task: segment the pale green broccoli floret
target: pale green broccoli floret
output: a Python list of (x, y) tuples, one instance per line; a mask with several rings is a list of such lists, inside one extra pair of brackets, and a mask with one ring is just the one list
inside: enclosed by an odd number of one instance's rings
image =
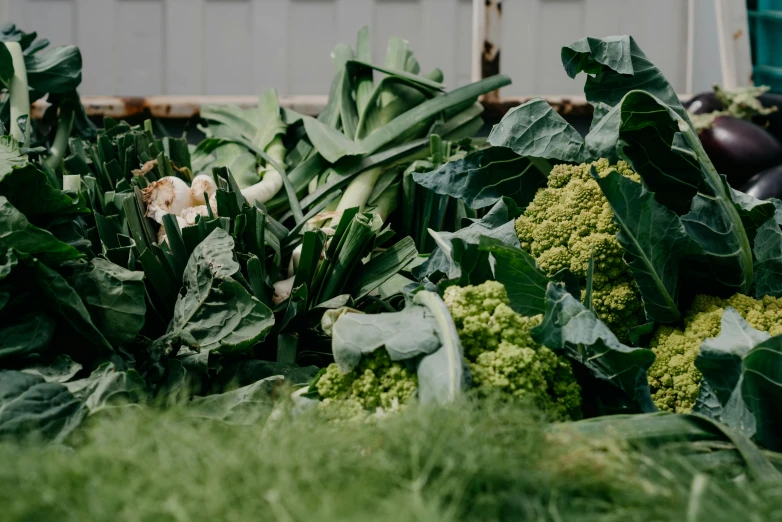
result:
[(385, 410), (395, 410), (415, 396), (417, 389), (417, 376), (402, 363), (392, 362), (386, 350), (379, 349), (363, 357), (356, 368), (344, 375), (335, 364), (329, 365), (317, 381), (315, 386), (326, 408), (340, 408), (340, 417), (352, 418), (374, 412), (381, 408)]
[(473, 392), (480, 396), (500, 395), (515, 399), (531, 400), (550, 414), (553, 418), (561, 420), (579, 418), (581, 401), (580, 388), (574, 377), (569, 362), (533, 340), (530, 331), (541, 322), (542, 316), (526, 317), (514, 312), (509, 305), (509, 301), (504, 285), (491, 281), (476, 286), (448, 287), (445, 292), (444, 300), (450, 311), (460, 336), (473, 381)]
[(702, 376), (700, 372), (695, 366), (695, 360), (699, 352), (701, 343), (708, 338), (715, 337), (720, 334), (722, 315), (726, 307), (731, 306), (754, 328), (768, 333), (772, 336), (782, 334), (782, 298), (767, 296), (759, 300), (740, 294), (736, 294), (726, 299), (702, 295), (696, 296), (684, 319), (684, 329), (670, 326), (660, 326), (653, 337), (650, 346), (657, 358), (648, 371), (648, 378), (654, 402), (660, 410), (681, 413), (691, 412), (699, 393)]
[(592, 303), (596, 313), (622, 341), (627, 341), (629, 329), (644, 322), (642, 301), (629, 269), (622, 259), (623, 249), (616, 239), (617, 227), (613, 220), (613, 211), (590, 172), (590, 167), (594, 166), (600, 176), (614, 170), (633, 181), (640, 182), (640, 176), (633, 172), (626, 162), (620, 161), (612, 167), (605, 158), (590, 164), (554, 166), (549, 176), (547, 187), (540, 189), (524, 213), (516, 222), (516, 231), (522, 247), (535, 258), (539, 267), (549, 276), (567, 268), (582, 279), (586, 277), (590, 256), (593, 252), (595, 262)]

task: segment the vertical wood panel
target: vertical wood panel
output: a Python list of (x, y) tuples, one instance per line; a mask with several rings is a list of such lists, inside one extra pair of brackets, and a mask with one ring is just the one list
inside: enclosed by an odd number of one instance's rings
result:
[(83, 66), (82, 83), (80, 87), (80, 93), (85, 94), (102, 95), (119, 94), (115, 88), (114, 67), (114, 49), (117, 44), (116, 35), (114, 29), (114, 0), (76, 0), (77, 10), (76, 22), (77, 34), (76, 44), (80, 47), (83, 60)]
[[(413, 51), (420, 61), (419, 55), (424, 46), (421, 0), (377, 0), (375, 7), (375, 23), (373, 29), (373, 58), (376, 63), (384, 63), (388, 41), (391, 36), (397, 36), (408, 41)], [(430, 63), (421, 63), (422, 70), (429, 70), (437, 65)]]
[(270, 88), (275, 88), (281, 95), (290, 92), (290, 87), (287, 80), (287, 70), (289, 51), (287, 43), (287, 34), (289, 25), (288, 0), (253, 0), (251, 35), (252, 41), (252, 68), (254, 80), (254, 93), (259, 93)]
[(112, 37), (115, 45), (113, 66), (115, 82), (114, 91), (121, 95), (148, 95), (164, 92), (163, 67), (165, 44), (163, 37), (163, 5), (161, 0), (117, 0), (115, 5), (114, 20), (115, 31)]
[[(280, 94), (327, 94), (333, 71), (330, 52), (339, 41), (355, 46), (356, 31), (364, 24), (370, 25), (374, 61), (383, 63), (389, 36), (407, 39), (425, 71), (437, 66), (443, 70), (448, 88), (468, 83), (470, 74), (472, 0), (0, 0), (0, 16), (59, 44), (79, 44), (84, 60), (82, 94), (254, 94), (274, 86)], [(586, 35), (632, 34), (679, 91), (683, 89), (686, 76), (686, 2), (682, 0), (507, 0), (503, 1), (501, 71), (512, 77), (514, 84), (503, 90), (502, 95), (581, 94), (584, 79), (569, 80), (560, 65), (560, 47)], [(706, 89), (713, 80), (719, 81), (719, 57), (715, 39), (713, 0), (697, 0), (695, 88)]]
[[(437, 67), (443, 71), (445, 85), (449, 88), (454, 88), (457, 84), (456, 62), (457, 44), (460, 37), (457, 14), (458, 3), (451, 0), (422, 0), (422, 28), (423, 46), (419, 49), (413, 48), (424, 72)], [(446, 31), (442, 28), (450, 28)], [(469, 62), (469, 54), (466, 58)]]
[(166, 94), (199, 94), (204, 92), (203, 80), (204, 76), (203, 58), (204, 54), (203, 21), (203, 0), (165, 0), (165, 30), (164, 35), (165, 43), (164, 77)]
[(471, 0), (457, 0), (457, 16), (458, 36), (456, 46), (456, 75), (454, 86), (461, 86), (470, 83), (471, 79), (472, 34), (472, 4)]
[[(41, 37), (48, 38), (53, 45), (75, 44), (75, 7), (72, 0), (34, 0), (27, 3), (26, 24), (21, 28), (27, 31), (36, 31)], [(30, 20), (35, 20), (35, 27), (28, 27)]]
[(203, 55), (206, 63), (205, 82), (206, 94), (244, 94), (253, 93), (253, 69), (250, 34), (251, 28), (250, 4), (248, 0), (207, 0), (204, 13), (206, 46)]
[(289, 5), (289, 28), (287, 41), (289, 56), (287, 76), (290, 94), (324, 94), (328, 92), (334, 71), (330, 55), (333, 48), (339, 41), (337, 38), (336, 5), (334, 0), (292, 0)]

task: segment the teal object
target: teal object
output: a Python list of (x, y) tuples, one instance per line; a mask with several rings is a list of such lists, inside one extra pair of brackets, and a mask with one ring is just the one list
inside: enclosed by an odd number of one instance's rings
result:
[(757, 9), (748, 11), (751, 43), (753, 54), (753, 81), (755, 85), (767, 85), (771, 87), (771, 92), (782, 94), (782, 0), (757, 0)]

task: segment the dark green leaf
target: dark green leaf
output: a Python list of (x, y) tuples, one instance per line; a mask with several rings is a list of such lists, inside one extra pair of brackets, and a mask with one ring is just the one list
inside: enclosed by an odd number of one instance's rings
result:
[(479, 250), (490, 252), (494, 260), (494, 278), (505, 286), (510, 300), (510, 305), (513, 310), (525, 316), (531, 316), (544, 313), (546, 309), (546, 290), (549, 279), (537, 266), (536, 262), (527, 252), (517, 247), (511, 247), (498, 240), (483, 236), (479, 238)]
[(49, 93), (62, 93), (75, 90), (81, 82), (82, 57), (79, 49), (75, 46), (70, 45), (50, 48), (35, 54), (25, 56), (25, 65), (27, 70), (28, 82), (30, 87), (39, 91)]
[(0, 327), (0, 360), (13, 359), (19, 359), (29, 356), (41, 355), (49, 345), (53, 337), (55, 328), (55, 320), (44, 311), (36, 313), (31, 313), (13, 321), (6, 319)]
[(647, 319), (656, 322), (677, 322), (681, 317), (678, 306), (680, 261), (687, 255), (697, 253), (699, 248), (688, 236), (678, 216), (655, 200), (654, 194), (640, 184), (613, 171), (604, 176), (599, 176), (593, 167), (592, 176), (597, 182), (614, 212), (614, 220), (619, 228), (617, 239), (624, 249), (624, 259), (632, 271), (634, 279), (643, 299)]
[(489, 143), (497, 147), (507, 147), (520, 156), (551, 159), (575, 163), (582, 163), (588, 161), (583, 137), (543, 99), (536, 98), (508, 111), (499, 123), (493, 127), (488, 139)]
[(54, 264), (83, 257), (77, 249), (59, 240), (49, 232), (30, 224), (26, 217), (11, 204), (6, 197), (0, 195), (0, 252), (12, 248), (20, 254), (26, 254), (37, 257), (41, 261)]
[(610, 383), (619, 390), (641, 411), (655, 411), (648, 387), (646, 371), (653, 362), (655, 357), (653, 351), (646, 349), (629, 347), (620, 343), (614, 334), (591, 312), (580, 302), (556, 283), (549, 283), (546, 298), (546, 312), (542, 323), (533, 329), (532, 336), (538, 342), (553, 349), (563, 350), (567, 356), (577, 361), (587, 368), (595, 378)]
[(275, 404), (278, 390), (284, 381), (283, 376), (271, 376), (238, 389), (223, 393), (194, 398), (188, 405), (187, 414), (191, 416), (225, 422), (230, 424), (253, 425), (266, 418)]
[(117, 345), (131, 341), (137, 336), (144, 324), (146, 312), (145, 289), (143, 281), (144, 273), (128, 270), (101, 258), (94, 258), (87, 269), (78, 273), (74, 279), (73, 286), (84, 302), (96, 327), (105, 334), (106, 338), (113, 344)]
[(62, 383), (47, 383), (42, 376), (15, 371), (0, 371), (0, 437), (20, 437), (32, 435), (49, 440), (62, 441), (76, 428), (86, 414), (81, 401), (75, 398)]
[(768, 295), (776, 297), (782, 297), (782, 233), (779, 226), (774, 218), (770, 218), (757, 229), (754, 245), (755, 265), (755, 294), (758, 299)]
[(213, 351), (228, 353), (245, 350), (262, 339), (275, 322), (271, 310), (258, 300), (250, 295), (244, 287), (229, 277), (239, 270), (239, 265), (233, 258), (234, 241), (222, 228), (217, 228), (201, 243), (196, 247), (188, 262), (184, 275), (185, 294), (178, 297), (173, 318), (163, 342), (178, 341), (189, 346), (206, 352)]
[(415, 172), (412, 178), (420, 185), (440, 194), (462, 199), (468, 207), (477, 209), (492, 205), (504, 196), (513, 197), (522, 208), (532, 200), (537, 189), (545, 183), (547, 173), (541, 171), (528, 159), (517, 155), (511, 150), (500, 147), (493, 147), (472, 152), (463, 158), (448, 162), (431, 172)]
[(31, 366), (24, 368), (23, 372), (43, 377), (46, 382), (50, 382), (63, 383), (69, 381), (82, 369), (82, 365), (74, 361), (68, 355), (60, 354), (50, 364), (37, 366)]

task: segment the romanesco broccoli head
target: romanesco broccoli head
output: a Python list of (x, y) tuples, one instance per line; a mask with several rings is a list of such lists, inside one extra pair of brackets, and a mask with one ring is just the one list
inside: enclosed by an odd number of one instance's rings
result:
[(720, 335), (722, 315), (726, 307), (733, 307), (753, 328), (767, 332), (772, 336), (782, 334), (782, 298), (767, 296), (759, 300), (742, 294), (736, 294), (727, 299), (703, 295), (696, 296), (684, 319), (684, 327), (661, 326), (656, 330), (650, 345), (656, 356), (656, 360), (649, 369), (648, 378), (654, 402), (660, 410), (681, 413), (691, 412), (699, 393), (702, 376), (694, 364), (702, 342), (708, 338)]
[(381, 408), (385, 410), (393, 410), (408, 402), (417, 394), (417, 376), (402, 363), (392, 362), (386, 350), (378, 349), (362, 358), (358, 366), (344, 375), (335, 364), (329, 365), (317, 381), (315, 386), (326, 408), (338, 403), (341, 409), (349, 412), (351, 417), (358, 415), (362, 411), (372, 413)]
[(458, 331), (472, 375), (474, 392), (480, 396), (499, 394), (512, 399), (531, 400), (547, 411), (553, 418), (561, 420), (580, 417), (580, 388), (574, 377), (569, 362), (546, 347), (540, 345), (532, 339), (531, 330), (541, 322), (542, 316), (525, 317), (510, 309), (507, 293), (503, 285), (497, 282), (490, 281), (477, 286), (449, 287), (445, 291), (444, 300), (451, 313)]
[(644, 319), (642, 302), (630, 271), (622, 259), (623, 249), (616, 239), (617, 227), (613, 220), (613, 211), (590, 172), (593, 166), (601, 176), (614, 170), (639, 183), (641, 178), (623, 160), (612, 166), (605, 158), (589, 164), (555, 166), (549, 175), (547, 187), (540, 189), (524, 213), (516, 222), (516, 231), (522, 247), (535, 258), (539, 267), (550, 276), (566, 268), (582, 278), (586, 277), (590, 256), (594, 254), (595, 268), (593, 282), (593, 305), (598, 316), (623, 340), (627, 341), (629, 329), (642, 323)]

